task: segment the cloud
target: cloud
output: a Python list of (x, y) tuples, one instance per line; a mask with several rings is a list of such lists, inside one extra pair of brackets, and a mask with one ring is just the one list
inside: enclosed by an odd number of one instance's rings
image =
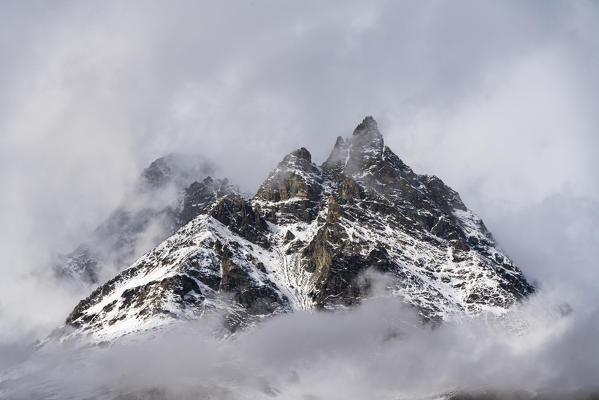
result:
[(200, 398), (228, 399), (273, 398), (298, 399), (428, 398), (460, 389), (520, 390), (532, 393), (556, 395), (596, 389), (599, 354), (594, 343), (599, 330), (597, 309), (560, 316), (550, 297), (539, 296), (501, 321), (476, 319), (457, 325), (448, 324), (435, 329), (420, 325), (416, 316), (397, 299), (381, 298), (369, 301), (351, 311), (332, 313), (298, 313), (274, 318), (228, 340), (220, 340), (211, 333), (211, 319), (183, 325), (170, 331), (122, 340), (108, 347), (80, 348), (49, 344), (10, 375), (14, 380), (0, 384), (0, 394), (13, 398), (27, 398), (51, 395), (62, 398), (120, 398)]
[(576, 304), (581, 308), (585, 308), (587, 303), (595, 304), (599, 287), (597, 276), (597, 269), (599, 265), (599, 205), (597, 201), (564, 195), (555, 195), (535, 204), (520, 209), (516, 212), (499, 214), (491, 223), (497, 238), (520, 265), (526, 266), (528, 274), (543, 287), (559, 287), (570, 297), (569, 301)]
[(338, 135), (348, 136), (365, 114), (376, 117), (388, 145), (418, 172), (436, 174), (461, 193), (463, 200), (483, 217), (506, 250), (527, 274), (548, 287), (560, 286), (559, 296), (579, 305), (591, 304), (596, 285), (598, 176), (599, 122), (594, 107), (599, 101), (597, 6), (591, 2), (395, 2), (341, 2), (317, 3), (244, 2), (233, 5), (202, 2), (105, 2), (4, 3), (0, 7), (0, 86), (0, 222), (0, 322), (0, 353), (28, 347), (19, 340), (43, 336), (62, 321), (79, 298), (52, 283), (45, 267), (56, 252), (68, 252), (116, 207), (142, 170), (152, 159), (170, 152), (198, 152), (220, 161), (222, 173), (250, 193), (285, 154), (304, 145), (318, 162), (325, 159)]

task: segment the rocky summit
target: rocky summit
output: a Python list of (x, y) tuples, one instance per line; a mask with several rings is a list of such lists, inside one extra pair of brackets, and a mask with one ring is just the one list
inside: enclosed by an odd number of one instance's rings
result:
[(313, 309), (330, 310), (357, 305), (374, 291), (371, 270), (384, 276), (385, 295), (400, 297), (422, 316), (423, 321), (439, 322), (484, 313), (498, 316), (534, 290), (522, 273), (499, 248), (480, 218), (466, 207), (458, 194), (435, 176), (417, 174), (386, 146), (374, 118), (366, 117), (348, 138), (337, 138), (329, 157), (322, 165), (315, 165), (308, 149), (300, 148), (285, 156), (251, 198), (242, 195), (226, 181), (204, 178), (188, 186), (176, 217), (180, 229), (116, 276), (100, 286), (76, 306), (66, 321), (76, 335), (87, 334), (95, 340), (109, 340), (127, 333), (153, 328), (178, 321), (200, 318), (208, 312), (224, 313), (227, 328), (232, 330), (269, 316), (299, 310)]

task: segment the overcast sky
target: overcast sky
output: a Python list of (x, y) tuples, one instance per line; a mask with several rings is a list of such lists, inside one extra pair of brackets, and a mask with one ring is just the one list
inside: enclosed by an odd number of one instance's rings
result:
[(203, 154), (218, 163), (221, 173), (252, 193), (285, 154), (301, 146), (308, 147), (317, 163), (323, 162), (338, 136), (348, 136), (365, 115), (374, 115), (389, 147), (417, 172), (435, 174), (461, 193), (464, 202), (483, 217), (501, 245), (531, 278), (548, 286), (568, 284), (584, 301), (595, 301), (598, 287), (599, 227), (599, 2), (540, 1), (422, 1), (317, 2), (243, 1), (231, 3), (190, 1), (4, 2), (0, 4), (0, 239), (0, 344), (26, 333), (35, 336), (61, 323), (77, 301), (55, 288), (42, 268), (55, 251), (68, 251), (116, 206), (139, 173), (152, 160), (171, 151)]

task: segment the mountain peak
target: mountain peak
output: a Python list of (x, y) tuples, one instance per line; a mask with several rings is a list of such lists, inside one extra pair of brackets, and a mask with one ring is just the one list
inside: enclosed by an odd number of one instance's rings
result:
[(178, 226), (183, 226), (205, 210), (214, 202), (218, 199), (224, 196), (239, 193), (239, 189), (235, 186), (230, 184), (228, 178), (220, 179), (215, 179), (209, 176), (200, 182), (196, 181), (186, 188), (178, 212)]
[(379, 158), (382, 154), (384, 147), (384, 142), (383, 137), (378, 128), (377, 121), (371, 116), (366, 116), (363, 120), (354, 130), (352, 136), (346, 139), (340, 136), (336, 140), (333, 150), (323, 165), (326, 168), (340, 168), (345, 169), (350, 173), (357, 173), (372, 163), (374, 159)]
[[(285, 156), (276, 169), (271, 172), (256, 193), (255, 200), (263, 202), (262, 207), (270, 210), (269, 220), (274, 223), (277, 219), (276, 214), (285, 219), (288, 214), (296, 214), (296, 205), (298, 201), (303, 204), (300, 208), (307, 210), (300, 218), (306, 221), (312, 220), (316, 215), (310, 209), (318, 198), (321, 190), (321, 171), (311, 160), (311, 155), (308, 150), (302, 147)], [(269, 207), (274, 203), (291, 200), (293, 202), (281, 206)]]
[(384, 140), (373, 117), (367, 116), (355, 129), (351, 137), (344, 141), (338, 139), (332, 152), (324, 166), (336, 168), (341, 167), (348, 175), (361, 175), (372, 166), (379, 163), (382, 158), (384, 149)]
[(390, 282), (385, 294), (398, 296), (415, 308), (425, 321), (439, 322), (485, 313), (502, 316), (509, 307), (535, 291), (521, 272), (498, 247), (481, 220), (462, 203), (458, 194), (436, 177), (416, 174), (386, 146), (374, 119), (367, 116), (347, 139), (338, 138), (329, 160), (320, 168), (311, 162), (311, 154), (303, 147), (284, 157), (250, 200), (242, 198), (223, 181), (208, 179), (191, 185), (186, 191), (179, 224), (188, 222), (171, 236), (78, 304), (66, 321), (80, 333), (87, 332), (99, 340), (109, 339), (134, 330), (154, 328), (172, 321), (199, 318), (208, 310), (224, 313), (227, 326), (233, 330), (278, 313), (312, 309), (336, 309), (356, 305), (371, 294), (371, 286), (364, 274), (371, 270), (386, 274)]
[(309, 162), (311, 162), (311, 153), (304, 147), (302, 147), (296, 150), (289, 154), (294, 156), (305, 160)]
[(199, 176), (205, 176), (209, 174), (214, 174), (216, 168), (209, 160), (202, 156), (195, 154), (170, 153), (155, 160), (146, 168), (142, 171), (142, 183), (151, 188), (159, 188), (171, 183), (181, 189), (186, 187), (190, 184)]
[(324, 168), (343, 168), (344, 165), (347, 158), (347, 154), (349, 145), (351, 143), (351, 139), (346, 140), (339, 135), (329, 156), (323, 165)]
[(355, 129), (353, 133), (354, 136), (361, 135), (365, 133), (371, 132), (375, 131), (378, 132), (378, 126), (376, 120), (371, 116), (366, 116), (363, 120)]
[(352, 144), (354, 144), (362, 146), (370, 143), (382, 148), (384, 144), (382, 135), (379, 130), (377, 123), (372, 116), (366, 116), (361, 123), (357, 126), (353, 132), (352, 138)]

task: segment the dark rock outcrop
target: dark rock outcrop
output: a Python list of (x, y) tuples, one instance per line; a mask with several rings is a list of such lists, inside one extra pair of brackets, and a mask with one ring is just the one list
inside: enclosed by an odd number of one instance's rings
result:
[(206, 210), (206, 208), (218, 199), (228, 195), (240, 192), (235, 186), (230, 185), (228, 179), (214, 179), (209, 176), (200, 182), (195, 181), (190, 186), (186, 188), (182, 203), (180, 209), (177, 214), (177, 227), (183, 226), (197, 216)]
[(267, 247), (269, 243), (267, 236), (268, 232), (268, 227), (264, 219), (255, 211), (250, 203), (237, 194), (232, 194), (223, 198), (210, 208), (209, 215), (213, 217), (227, 227), (233, 232), (237, 234), (251, 242)]
[(136, 258), (159, 243), (202, 212), (217, 199), (227, 194), (239, 192), (237, 188), (229, 184), (227, 180), (214, 179), (206, 175), (213, 173), (215, 169), (213, 165), (203, 157), (180, 154), (170, 154), (154, 161), (143, 171), (139, 180), (123, 204), (114, 211), (92, 234), (86, 241), (69, 254), (57, 256), (53, 266), (56, 276), (60, 279), (85, 285), (97, 284), (106, 269), (110, 271), (121, 269), (131, 263)]
[(316, 216), (316, 207), (320, 199), (322, 188), (322, 179), (320, 170), (311, 160), (311, 155), (305, 148), (301, 148), (284, 157), (277, 167), (260, 187), (254, 199), (260, 201), (260, 205), (267, 211), (265, 216), (270, 222), (277, 223), (296, 218), (306, 222), (312, 221)]

